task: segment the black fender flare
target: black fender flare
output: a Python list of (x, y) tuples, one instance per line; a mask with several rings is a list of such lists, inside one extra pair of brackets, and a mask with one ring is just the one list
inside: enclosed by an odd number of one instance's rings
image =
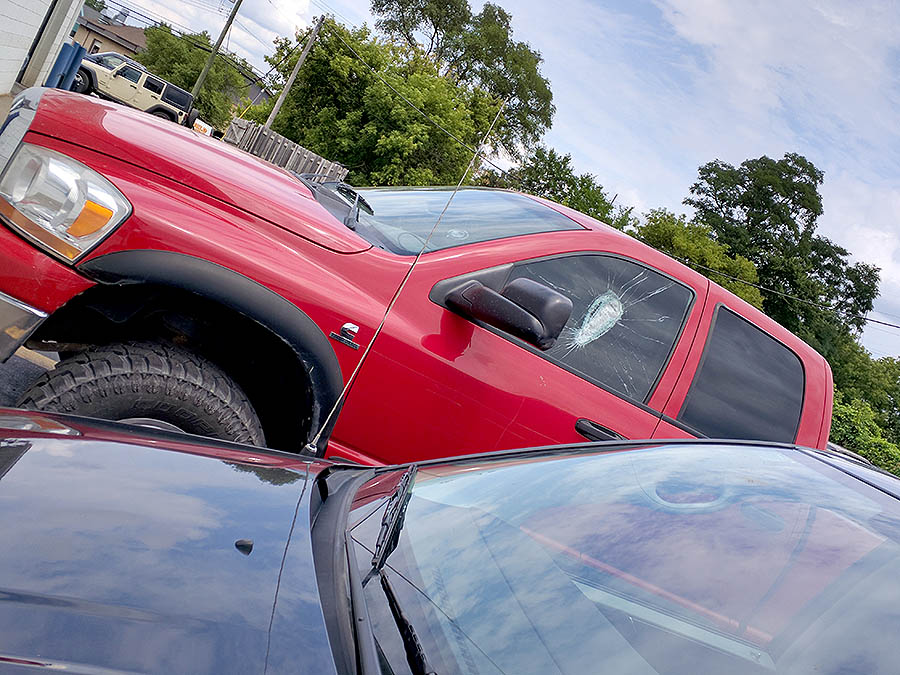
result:
[(98, 87), (97, 77), (95, 72), (91, 68), (80, 66), (79, 70), (83, 71), (87, 76), (90, 82), (91, 90), (93, 91), (97, 91)]
[[(130, 250), (110, 253), (87, 261), (78, 266), (79, 271), (99, 283), (110, 285), (149, 284), (172, 287), (191, 292), (217, 302), (242, 314), (269, 330), (288, 344), (306, 369), (312, 385), (314, 400), (309, 441), (323, 423), (343, 390), (343, 377), (337, 357), (327, 337), (313, 320), (293, 303), (259, 283), (235, 271), (204, 259), (180, 253), (156, 250)], [(333, 419), (320, 438), (318, 449), (322, 455), (334, 424)]]
[(155, 105), (143, 111), (149, 114), (152, 114), (156, 112), (161, 111), (165, 113), (169, 118), (172, 122), (178, 122), (178, 117), (177, 113), (173, 113), (170, 109), (165, 106), (161, 105)]

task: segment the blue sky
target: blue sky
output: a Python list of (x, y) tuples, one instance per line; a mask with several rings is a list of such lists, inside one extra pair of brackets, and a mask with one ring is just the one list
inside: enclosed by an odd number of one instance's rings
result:
[[(660, 205), (678, 212), (700, 165), (716, 158), (735, 164), (752, 157), (800, 152), (825, 172), (820, 232), (851, 251), (853, 259), (876, 264), (882, 269), (881, 294), (872, 317), (900, 324), (900, 4), (894, 1), (785, 0), (781, 2), (740, 0), (557, 1), (501, 0), (513, 16), (515, 35), (543, 54), (543, 72), (551, 81), (557, 113), (545, 143), (572, 156), (577, 170), (592, 172), (620, 204), (633, 205), (640, 212)], [(346, 21), (373, 24), (366, 0), (245, 0), (228, 46), (261, 68), (270, 40), (307, 24), (325, 5)], [(193, 28), (218, 33), (228, 7), (226, 0), (122, 0)], [(900, 355), (900, 330), (870, 325), (862, 340), (875, 356)]]

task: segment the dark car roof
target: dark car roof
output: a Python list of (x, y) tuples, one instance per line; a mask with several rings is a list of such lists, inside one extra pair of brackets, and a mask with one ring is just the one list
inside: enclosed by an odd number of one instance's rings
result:
[[(5, 508), (0, 528), (5, 546), (0, 559), (0, 661), (23, 660), (87, 673), (100, 669), (149, 672), (261, 672), (265, 663), (279, 579), (295, 517), (308, 518), (292, 544), (292, 555), (309, 564), (308, 515), (300, 508), (308, 476), (303, 462), (291, 469), (276, 467), (266, 453), (243, 450), (244, 461), (226, 461), (227, 450), (214, 447), (204, 452), (185, 443), (180, 452), (159, 452), (162, 435), (152, 435), (139, 445), (85, 437), (49, 423), (46, 432), (0, 432), (0, 496)], [(304, 629), (291, 631), (312, 672), (328, 672), (332, 660), (323, 627), (315, 631), (319, 612), (313, 574), (282, 581), (293, 613), (279, 613), (279, 624), (301, 621)], [(28, 426), (0, 414), (0, 427)]]

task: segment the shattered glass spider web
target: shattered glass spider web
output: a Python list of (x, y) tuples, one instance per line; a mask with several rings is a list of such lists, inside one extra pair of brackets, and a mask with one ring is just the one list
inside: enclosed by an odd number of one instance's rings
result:
[(608, 389), (639, 401), (645, 400), (665, 363), (679, 333), (693, 295), (689, 289), (664, 276), (633, 262), (608, 255), (584, 254), (526, 263), (515, 270), (511, 278), (526, 277), (546, 285), (568, 296), (573, 301), (573, 312), (556, 345), (545, 353)]

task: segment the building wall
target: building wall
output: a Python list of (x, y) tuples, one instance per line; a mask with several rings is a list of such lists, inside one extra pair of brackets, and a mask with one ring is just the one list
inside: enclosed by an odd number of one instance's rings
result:
[(88, 54), (94, 52), (91, 48), (96, 40), (99, 44), (98, 52), (117, 52), (126, 56), (134, 56), (135, 53), (120, 42), (116, 42), (105, 36), (92, 30), (86, 26), (82, 24), (75, 33), (75, 41), (86, 49)]
[(82, 24), (79, 27), (74, 37), (75, 42), (84, 46), (88, 54), (92, 53), (92, 46), (96, 40), (99, 44), (98, 52), (115, 52), (133, 57), (136, 53), (120, 42), (114, 41), (108, 37), (94, 31)]
[[(48, 11), (53, 4), (53, 0), (0, 0), (0, 95), (10, 93), (31, 47)], [(26, 85), (45, 82), (63, 44), (67, 40), (79, 14), (83, 0), (56, 0), (57, 11), (64, 12), (62, 22), (56, 21), (57, 28), (52, 35), (46, 36), (51, 40), (49, 50), (43, 49), (39, 51), (45, 54), (32, 76), (35, 82), (27, 82)]]

